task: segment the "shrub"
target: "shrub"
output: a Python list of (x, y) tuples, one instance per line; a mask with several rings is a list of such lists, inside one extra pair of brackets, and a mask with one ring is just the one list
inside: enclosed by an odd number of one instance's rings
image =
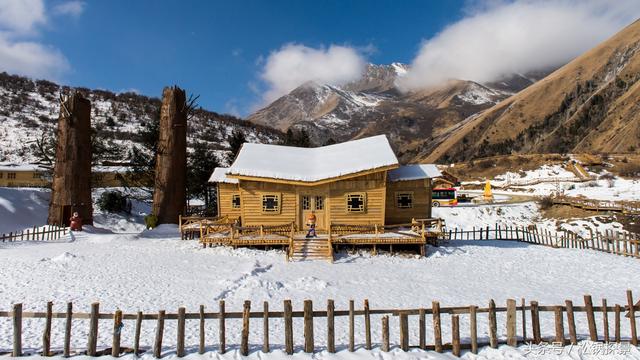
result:
[(130, 211), (128, 204), (129, 203), (127, 197), (118, 191), (104, 191), (98, 200), (97, 204), (100, 210), (112, 213), (121, 212), (126, 212)]
[(157, 222), (158, 220), (156, 215), (152, 214), (144, 216), (144, 219), (146, 226), (148, 229), (152, 229), (156, 227), (157, 226)]
[(477, 162), (476, 165), (481, 169), (487, 169), (493, 167), (494, 163), (491, 159), (485, 159), (487, 160), (482, 160)]
[(550, 209), (553, 205), (553, 198), (550, 196), (544, 196), (538, 200), (538, 203), (541, 209), (544, 210)]
[(604, 180), (614, 180), (615, 178), (615, 176), (611, 173), (606, 173), (604, 174), (599, 176), (599, 179)]
[(621, 176), (628, 177), (632, 177), (639, 176), (640, 174), (640, 164), (634, 163), (627, 163), (619, 166), (619, 172)]

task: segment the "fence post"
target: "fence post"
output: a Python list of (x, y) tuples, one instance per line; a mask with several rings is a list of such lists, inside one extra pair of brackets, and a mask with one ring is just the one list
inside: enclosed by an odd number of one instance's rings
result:
[(186, 309), (183, 307), (179, 307), (177, 317), (177, 330), (176, 353), (176, 357), (184, 357), (185, 353), (185, 315)]
[(496, 312), (495, 307), (496, 309), (495, 303), (492, 298), (489, 303), (489, 311), (488, 316), (489, 324), (489, 328), (490, 344), (491, 348), (497, 348), (497, 325)]
[(114, 316), (113, 333), (112, 346), (111, 357), (119, 357), (120, 352), (121, 336), (121, 330), (123, 325), (122, 322), (122, 311), (118, 309), (115, 311)]
[(370, 312), (369, 303), (368, 299), (364, 299), (364, 309), (365, 331), (365, 349), (370, 350), (371, 350), (372, 346), (371, 339), (371, 333)]
[(161, 357), (162, 349), (162, 344), (164, 328), (164, 324), (165, 312), (164, 310), (160, 310), (158, 314), (157, 325), (156, 329), (155, 340), (153, 349), (154, 357), (159, 358)]
[(402, 312), (399, 314), (400, 328), (400, 340), (401, 348), (404, 352), (408, 351), (409, 346), (408, 331), (408, 316), (406, 312)]
[(68, 302), (67, 307), (65, 321), (65, 333), (64, 338), (63, 357), (70, 357), (70, 343), (71, 339), (72, 321), (72, 312), (73, 306), (72, 302)]
[(12, 319), (13, 325), (13, 346), (12, 357), (18, 357), (22, 356), (22, 304), (18, 303), (13, 305)]
[(565, 344), (564, 336), (563, 313), (562, 306), (557, 306), (554, 308), (555, 318), (555, 329), (556, 333), (555, 342), (560, 344), (564, 346)]
[(473, 354), (477, 354), (478, 349), (477, 334), (477, 308), (475, 305), (471, 305), (469, 310), (470, 318), (470, 331), (471, 347), (471, 351)]
[(382, 351), (384, 352), (388, 352), (390, 347), (389, 340), (389, 319), (388, 315), (384, 315), (382, 319)]
[(354, 300), (350, 300), (349, 303), (349, 341), (348, 350), (351, 352), (355, 351), (354, 329)]
[(137, 356), (139, 352), (139, 347), (140, 339), (141, 327), (143, 315), (144, 314), (140, 311), (137, 312), (134, 339), (133, 351), (135, 356), (136, 355)]
[(614, 335), (616, 343), (620, 343), (621, 339), (621, 307), (618, 303), (615, 306), (615, 318), (614, 316), (615, 326)]
[(603, 342), (608, 343), (610, 339), (609, 333), (608, 312), (607, 305), (607, 301), (604, 297), (602, 300), (602, 307), (603, 327), (604, 337)]
[(532, 330), (533, 336), (533, 340), (534, 344), (539, 344), (541, 341), (541, 335), (539, 317), (538, 303), (537, 301), (533, 301), (530, 303), (531, 307)]
[(292, 313), (292, 309), (291, 300), (284, 300), (284, 314), (285, 336), (285, 349), (287, 354), (292, 355), (293, 353), (293, 336)]
[(593, 308), (592, 299), (590, 295), (584, 295), (584, 300), (586, 311), (589, 329), (590, 336), (590, 340), (596, 342), (598, 341), (597, 332), (594, 313)]
[(459, 321), (459, 316), (457, 315), (453, 315), (451, 316), (452, 326), (452, 354), (457, 357), (461, 356), (460, 355), (460, 350), (461, 346), (460, 342)]
[(240, 352), (242, 356), (247, 356), (249, 352), (248, 343), (249, 332), (250, 322), (250, 314), (251, 302), (245, 299), (243, 307), (243, 314), (242, 321), (243, 319), (242, 328), (241, 341)]
[(87, 356), (96, 356), (96, 351), (98, 332), (99, 310), (99, 303), (91, 303), (90, 324), (87, 348)]
[(426, 320), (425, 309), (420, 307), (419, 312), (419, 345), (420, 349), (425, 350), (426, 348)]
[(303, 320), (304, 330), (303, 330), (305, 342), (304, 345), (304, 351), (307, 353), (313, 353), (314, 349), (313, 316), (313, 308), (311, 300), (305, 300), (303, 310)]
[(265, 354), (270, 352), (269, 336), (269, 308), (268, 301), (264, 301), (263, 304), (263, 346), (262, 350)]
[(199, 346), (198, 353), (200, 354), (204, 354), (205, 350), (205, 306), (200, 304), (199, 309)]
[(628, 314), (630, 318), (631, 340), (631, 344), (635, 346), (639, 345), (638, 344), (637, 332), (635, 316), (635, 311), (634, 307), (632, 291), (631, 290), (627, 290), (627, 298), (629, 309), (629, 310)]
[(507, 345), (514, 347), (517, 346), (516, 325), (516, 301), (513, 299), (508, 299), (507, 302)]
[(334, 301), (330, 298), (327, 302), (327, 349), (329, 353), (335, 353), (335, 340), (334, 319), (334, 312), (335, 308)]
[(441, 322), (439, 302), (433, 300), (432, 305), (432, 310), (434, 338), (434, 347), (436, 352), (441, 353), (443, 349), (442, 348)]
[(522, 298), (521, 301), (521, 305), (522, 309), (521, 310), (522, 328), (522, 332), (523, 342), (527, 343), (527, 337), (526, 318), (526, 303), (524, 298)]
[(565, 302), (566, 306), (567, 318), (569, 330), (570, 342), (573, 346), (577, 344), (577, 337), (575, 321), (573, 306), (573, 304), (571, 300), (566, 300)]
[(220, 299), (219, 304), (219, 352), (223, 355), (226, 351), (226, 337), (225, 332), (226, 328), (225, 323), (225, 301)]
[(51, 331), (52, 313), (53, 303), (48, 301), (47, 305), (45, 325), (42, 339), (43, 343), (43, 347), (42, 356), (50, 356), (50, 349)]

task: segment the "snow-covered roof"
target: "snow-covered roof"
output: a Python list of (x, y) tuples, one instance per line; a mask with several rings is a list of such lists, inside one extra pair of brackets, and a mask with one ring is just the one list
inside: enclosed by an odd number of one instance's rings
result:
[(405, 165), (393, 170), (389, 171), (388, 176), (388, 181), (398, 181), (415, 180), (438, 177), (443, 175), (442, 174), (435, 164), (417, 164), (413, 165)]
[(21, 171), (44, 171), (45, 169), (40, 166), (41, 165), (33, 164), (27, 164), (5, 163), (0, 163), (0, 171), (6, 171), (10, 172)]
[(314, 182), (380, 168), (398, 165), (398, 161), (385, 135), (375, 136), (317, 148), (303, 148), (263, 144), (244, 143), (236, 159), (229, 169), (228, 175), (245, 176), (305, 182)]
[(229, 168), (218, 167), (216, 168), (215, 168), (210, 178), (209, 177), (209, 182), (216, 183), (226, 183), (237, 184), (239, 180), (227, 177), (227, 174), (229, 170)]

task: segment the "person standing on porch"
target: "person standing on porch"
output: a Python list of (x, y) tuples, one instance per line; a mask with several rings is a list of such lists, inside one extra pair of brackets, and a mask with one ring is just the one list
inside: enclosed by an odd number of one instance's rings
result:
[(307, 217), (307, 225), (309, 229), (306, 236), (308, 238), (313, 237), (317, 237), (316, 230), (315, 231), (316, 226), (316, 222), (317, 218), (316, 219), (315, 211), (311, 211), (311, 212)]

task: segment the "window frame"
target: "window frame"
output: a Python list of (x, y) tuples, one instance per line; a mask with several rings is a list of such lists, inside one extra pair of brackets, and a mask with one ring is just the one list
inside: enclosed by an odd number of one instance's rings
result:
[[(403, 210), (407, 209), (411, 209), (413, 208), (414, 200), (414, 192), (412, 191), (399, 191), (395, 192), (395, 198), (396, 208), (399, 209)], [(401, 196), (403, 196), (408, 195), (410, 202), (409, 206), (402, 206), (399, 202)]]
[[(281, 210), (281, 194), (277, 193), (264, 193), (262, 194), (261, 195), (261, 204), (262, 214), (273, 215), (279, 214)], [(265, 199), (269, 197), (274, 198), (276, 202), (276, 206), (273, 210), (265, 208)]]
[(309, 195), (302, 195), (301, 202), (301, 207), (303, 211), (307, 211), (311, 210), (311, 196)]
[[(231, 208), (234, 209), (241, 209), (241, 199), (240, 194), (232, 194), (231, 201)], [(236, 200), (237, 198), (237, 202), (236, 204)]]
[(15, 172), (8, 172), (7, 175), (7, 179), (10, 180), (15, 180), (17, 177), (17, 173)]
[[(324, 211), (325, 205), (325, 196), (320, 195), (316, 195), (314, 198), (314, 206), (313, 206), (315, 211)], [(320, 204), (320, 206), (317, 205)]]
[[(345, 208), (347, 213), (364, 213), (366, 212), (367, 204), (367, 200), (366, 193), (364, 192), (353, 192), (345, 194)], [(351, 208), (349, 204), (349, 200), (353, 197), (357, 197), (361, 198), (362, 202), (362, 204), (361, 208), (357, 209)]]

